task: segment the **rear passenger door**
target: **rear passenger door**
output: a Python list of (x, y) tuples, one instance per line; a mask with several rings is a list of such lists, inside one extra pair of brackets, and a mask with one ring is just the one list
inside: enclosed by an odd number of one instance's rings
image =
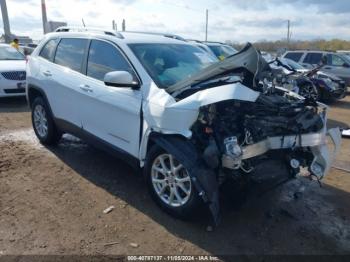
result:
[(81, 128), (82, 124), (81, 115), (82, 105), (80, 100), (82, 91), (80, 87), (80, 84), (86, 76), (82, 72), (84, 58), (88, 47), (88, 39), (72, 38), (62, 38), (58, 44), (53, 62), (55, 62), (44, 72), (50, 80), (51, 84), (48, 88), (49, 90), (50, 88), (49, 97), (50, 104), (55, 116), (59, 120), (63, 120), (77, 127)]
[(106, 73), (114, 71), (129, 71), (135, 78), (135, 80), (140, 81), (131, 65), (123, 54), (115, 44), (104, 40), (92, 40), (89, 49), (86, 66), (86, 77), (80, 84), (87, 88), (82, 100), (83, 108), (87, 109), (82, 111), (83, 117), (83, 127), (87, 132), (136, 157), (138, 156), (139, 146), (141, 97), (141, 91), (123, 87), (116, 87), (106, 86), (103, 80)]

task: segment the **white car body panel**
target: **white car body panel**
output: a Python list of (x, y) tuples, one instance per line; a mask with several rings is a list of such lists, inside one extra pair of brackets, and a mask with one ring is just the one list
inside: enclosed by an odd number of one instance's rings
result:
[(133, 90), (130, 88), (122, 88), (106, 86), (103, 82), (86, 76), (82, 84), (89, 86), (92, 91), (84, 92), (81, 94), (80, 99), (84, 106), (84, 110), (80, 109), (82, 120), (82, 125), (84, 130), (125, 151), (135, 157), (138, 157), (139, 151), (140, 119), (140, 115), (142, 95), (140, 90)]
[(14, 89), (14, 90), (18, 89), (18, 84), (20, 84), (24, 86), (26, 81), (24, 80), (10, 80), (5, 78), (1, 73), (6, 72), (17, 71), (21, 71), (25, 72), (26, 70), (26, 61), (24, 60), (8, 60), (4, 61), (0, 61), (0, 97), (24, 96), (26, 94), (24, 93), (5, 93), (4, 89)]

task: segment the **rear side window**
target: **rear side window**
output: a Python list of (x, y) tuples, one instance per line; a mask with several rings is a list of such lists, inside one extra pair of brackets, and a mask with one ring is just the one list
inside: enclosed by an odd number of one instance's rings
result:
[(129, 72), (134, 75), (133, 71), (130, 65), (123, 56), (117, 48), (110, 44), (103, 41), (92, 40), (90, 47), (87, 68), (87, 75), (93, 78), (103, 81), (105, 74), (109, 72), (116, 71), (125, 71)]
[(62, 39), (58, 45), (56, 53), (54, 62), (59, 65), (64, 66), (76, 71), (81, 72), (82, 65), (84, 57), (84, 53), (87, 45), (87, 40), (85, 39), (70, 39), (66, 38), (68, 39)]
[(300, 62), (299, 61), (303, 54), (302, 52), (290, 52), (288, 53), (284, 56), (284, 57), (292, 60), (296, 62)]
[(53, 61), (55, 49), (58, 42), (58, 39), (50, 39), (45, 45), (40, 52), (39, 56), (40, 56), (50, 61)]
[(307, 54), (303, 62), (303, 63), (312, 64), (319, 64), (321, 62), (323, 54), (321, 53), (307, 53)]

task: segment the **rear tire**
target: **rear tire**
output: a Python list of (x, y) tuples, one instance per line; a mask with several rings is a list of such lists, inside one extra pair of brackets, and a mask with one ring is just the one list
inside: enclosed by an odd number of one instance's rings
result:
[(155, 144), (149, 151), (144, 169), (144, 174), (150, 194), (159, 207), (169, 214), (177, 218), (183, 219), (187, 220), (194, 217), (194, 214), (200, 209), (202, 203), (193, 183), (185, 166), (185, 163), (181, 163), (173, 156)]
[(49, 108), (47, 104), (43, 98), (39, 96), (35, 98), (31, 106), (32, 110), (32, 122), (33, 128), (37, 137), (43, 145), (53, 145), (57, 144), (60, 139), (62, 135), (56, 127), (54, 123), (53, 118), (50, 112)]

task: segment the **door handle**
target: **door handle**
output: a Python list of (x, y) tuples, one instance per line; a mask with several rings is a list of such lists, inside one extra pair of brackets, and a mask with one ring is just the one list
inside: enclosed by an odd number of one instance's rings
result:
[(324, 67), (324, 69), (331, 70), (333, 68), (329, 67)]
[(44, 71), (43, 74), (48, 77), (53, 75), (51, 73), (48, 69), (47, 71)]
[(93, 92), (93, 90), (89, 85), (83, 84), (79, 86), (81, 90), (82, 90), (86, 92)]

